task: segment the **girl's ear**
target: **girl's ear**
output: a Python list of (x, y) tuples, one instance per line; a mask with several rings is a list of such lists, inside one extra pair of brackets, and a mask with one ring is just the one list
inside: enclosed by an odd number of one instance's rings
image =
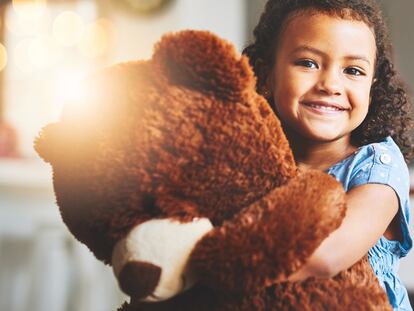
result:
[(273, 97), (273, 87), (274, 85), (273, 80), (274, 82), (273, 74), (273, 70), (271, 70), (268, 74), (265, 80), (265, 82), (260, 91), (261, 95), (262, 95), (267, 99), (269, 99)]
[(258, 88), (257, 89), (258, 93), (267, 99), (271, 98), (273, 93), (273, 84), (272, 82), (273, 80), (272, 75), (273, 77), (273, 72), (271, 69), (270, 73), (268, 69), (265, 65), (264, 62), (261, 58), (257, 58), (253, 66), (255, 68), (257, 79)]
[(372, 101), (372, 89), (374, 85), (377, 81), (377, 78), (373, 78), (371, 88), (369, 99), (369, 106), (371, 105)]
[(259, 91), (260, 94), (267, 99), (270, 98), (271, 98), (272, 94), (269, 88), (265, 85), (261, 87)]

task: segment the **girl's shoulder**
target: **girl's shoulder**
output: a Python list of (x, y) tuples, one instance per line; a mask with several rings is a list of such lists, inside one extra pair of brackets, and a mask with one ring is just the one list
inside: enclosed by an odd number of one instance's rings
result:
[[(363, 146), (358, 149), (356, 153), (357, 157), (361, 159), (366, 158), (371, 158), (375, 161), (381, 164), (392, 166), (397, 163), (401, 162), (405, 163), (404, 157), (400, 149), (393, 139), (389, 136), (382, 141), (369, 144)], [(403, 167), (407, 167), (406, 163)]]
[(392, 177), (403, 179), (409, 184), (408, 168), (403, 155), (398, 146), (390, 136), (387, 136), (384, 140), (359, 147), (354, 153), (346, 158), (330, 167), (327, 171), (330, 174), (341, 179), (346, 177), (349, 181), (353, 180), (354, 182), (367, 180), (379, 180), (385, 182)]

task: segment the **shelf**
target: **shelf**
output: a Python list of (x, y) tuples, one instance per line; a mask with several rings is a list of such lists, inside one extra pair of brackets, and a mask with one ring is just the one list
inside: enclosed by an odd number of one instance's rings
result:
[(0, 161), (0, 187), (15, 188), (52, 189), (52, 173), (51, 166), (40, 159), (12, 159), (2, 158)]

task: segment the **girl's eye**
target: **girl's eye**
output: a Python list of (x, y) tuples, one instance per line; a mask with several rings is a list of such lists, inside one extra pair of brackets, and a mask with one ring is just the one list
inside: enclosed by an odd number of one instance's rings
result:
[(308, 68), (314, 69), (318, 69), (319, 68), (316, 62), (315, 62), (311, 60), (300, 60), (295, 63), (295, 64), (301, 66)]
[(357, 68), (353, 67), (350, 67), (345, 69), (345, 73), (348, 74), (356, 76), (365, 75), (365, 73), (361, 70)]

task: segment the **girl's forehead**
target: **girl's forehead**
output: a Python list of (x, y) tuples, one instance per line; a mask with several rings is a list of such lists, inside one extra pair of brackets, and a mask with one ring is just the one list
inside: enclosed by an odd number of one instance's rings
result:
[(375, 57), (376, 51), (376, 46), (375, 37), (373, 31), (365, 22), (353, 19), (337, 17), (322, 13), (303, 14), (294, 15), (288, 19), (280, 35), (278, 45), (278, 49), (284, 49), (291, 50), (296, 48), (301, 45), (309, 45), (323, 50), (328, 49), (338, 52), (358, 52), (366, 54), (367, 57)]

